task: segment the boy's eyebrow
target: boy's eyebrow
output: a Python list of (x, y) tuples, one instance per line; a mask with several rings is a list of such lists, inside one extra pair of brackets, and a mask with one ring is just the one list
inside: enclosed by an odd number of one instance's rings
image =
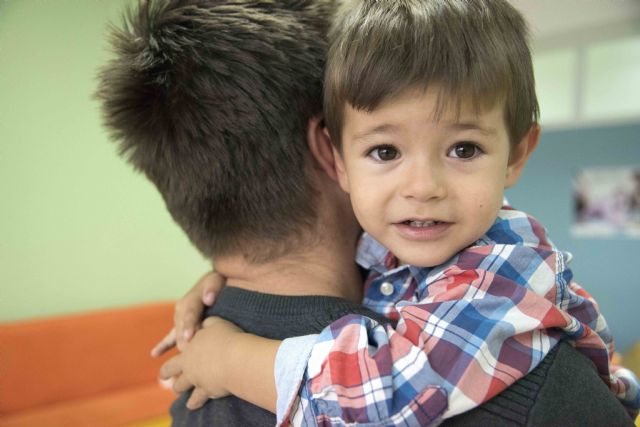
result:
[(365, 139), (370, 136), (375, 134), (386, 133), (391, 133), (397, 130), (397, 127), (391, 124), (384, 124), (373, 127), (375, 128), (365, 130), (360, 133), (355, 135), (353, 138), (354, 142), (356, 140)]
[(489, 128), (484, 127), (479, 124), (471, 122), (472, 123), (450, 123), (449, 127), (457, 131), (462, 131), (469, 130), (478, 131), (484, 134), (489, 135), (493, 135), (497, 134), (497, 130), (493, 128), (489, 127)]
[[(450, 128), (455, 131), (477, 131), (486, 135), (491, 136), (495, 135), (498, 133), (497, 129), (484, 127), (474, 122), (454, 122), (447, 125)], [(353, 138), (354, 141), (365, 140), (369, 137), (376, 134), (392, 133), (397, 131), (398, 127), (392, 124), (382, 124), (356, 134)]]

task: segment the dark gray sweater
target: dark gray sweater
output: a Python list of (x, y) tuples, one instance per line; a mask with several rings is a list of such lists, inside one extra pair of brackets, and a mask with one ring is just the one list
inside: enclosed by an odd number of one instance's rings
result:
[[(535, 370), (487, 403), (478, 408), (445, 421), (443, 425), (450, 427), (461, 426), (634, 426), (623, 407), (599, 378), (592, 363), (567, 344), (561, 343), (543, 361)], [(359, 305), (339, 298), (314, 296), (287, 297), (257, 293), (227, 286), (221, 293), (207, 315), (217, 315), (235, 323), (245, 331), (269, 338), (280, 339), (320, 332), (324, 327), (343, 316), (350, 313), (362, 314), (385, 322), (383, 318)], [(185, 405), (189, 395), (188, 391), (178, 398), (171, 407), (172, 427), (191, 427), (204, 426), (223, 427), (274, 426), (276, 421), (275, 415), (247, 402), (233, 396), (209, 401), (200, 409), (193, 411), (188, 410)]]

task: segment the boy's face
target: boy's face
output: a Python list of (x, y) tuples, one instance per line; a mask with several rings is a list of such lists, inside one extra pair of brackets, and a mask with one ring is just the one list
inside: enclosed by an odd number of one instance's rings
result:
[(349, 193), (355, 214), (363, 228), (384, 245), (403, 263), (424, 267), (429, 267), (441, 264), (482, 236), (492, 225), (502, 204), (504, 189), (515, 183), (528, 156), (537, 143), (538, 130), (535, 126), (512, 153), (504, 120), (503, 103), (477, 114), (467, 105), (463, 105), (458, 116), (455, 110), (445, 110), (437, 121), (434, 117), (438, 91), (428, 90), (407, 93), (385, 102), (372, 112), (360, 111), (346, 105), (342, 135), (342, 153), (336, 153), (338, 175), (342, 188)]

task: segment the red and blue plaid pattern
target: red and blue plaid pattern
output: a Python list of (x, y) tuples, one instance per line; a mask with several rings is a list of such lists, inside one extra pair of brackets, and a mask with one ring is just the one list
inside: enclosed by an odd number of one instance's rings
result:
[(534, 218), (505, 206), (492, 227), (481, 239), (443, 265), (432, 268), (398, 266), (395, 257), (365, 233), (359, 246), (358, 263), (371, 271), (365, 286), (364, 305), (392, 320), (395, 325), (382, 325), (363, 316), (351, 315), (336, 321), (321, 333), (312, 349), (298, 397), (290, 406), (283, 424), (332, 426), (356, 423), (373, 423), (377, 426), (428, 426), (482, 404), (534, 369), (560, 339), (566, 339), (594, 362), (601, 377), (632, 414), (637, 413), (640, 403), (637, 380), (629, 371), (609, 364), (613, 348), (612, 337), (595, 301), (573, 281), (566, 254), (557, 250), (549, 240), (543, 227)]

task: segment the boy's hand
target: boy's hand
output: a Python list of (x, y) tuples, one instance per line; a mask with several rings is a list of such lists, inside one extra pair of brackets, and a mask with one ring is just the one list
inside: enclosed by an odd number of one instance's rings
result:
[(174, 326), (164, 338), (154, 346), (151, 352), (151, 357), (158, 357), (175, 346), (181, 351), (194, 335), (196, 331), (200, 328), (201, 319), (205, 306), (211, 306), (215, 300), (216, 297), (224, 286), (226, 279), (222, 276), (214, 271), (204, 275), (176, 304), (174, 315)]
[(231, 394), (226, 387), (228, 370), (226, 362), (231, 354), (234, 341), (243, 331), (232, 323), (217, 317), (210, 317), (204, 321), (203, 328), (196, 333), (191, 341), (185, 344), (182, 353), (170, 359), (161, 367), (160, 376), (162, 380), (174, 379), (173, 389), (176, 393), (180, 393), (191, 388), (195, 387), (191, 397), (187, 403), (188, 409), (196, 409), (202, 406), (208, 398), (218, 398)]

